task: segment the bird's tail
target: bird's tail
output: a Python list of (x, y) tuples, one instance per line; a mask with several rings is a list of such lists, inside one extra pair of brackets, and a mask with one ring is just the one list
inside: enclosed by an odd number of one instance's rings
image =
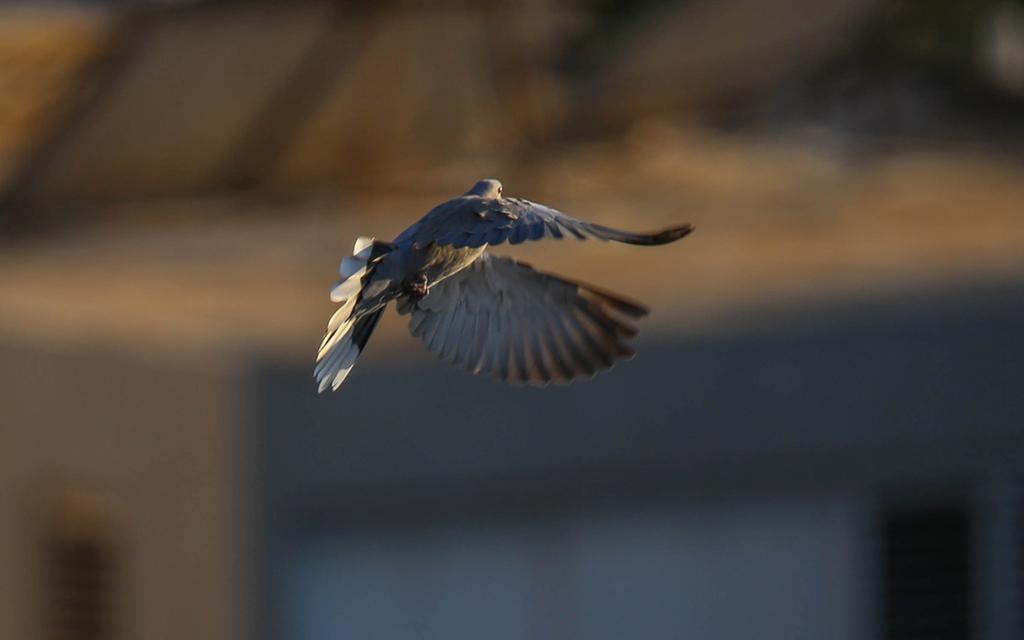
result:
[(346, 256), (342, 261), (340, 269), (342, 278), (331, 291), (331, 300), (342, 304), (329, 321), (327, 330), (317, 354), (314, 374), (318, 384), (318, 393), (330, 387), (336, 391), (348, 375), (376, 327), (384, 310), (383, 306), (364, 313), (356, 313), (364, 286), (369, 282), (377, 261), (391, 249), (386, 243), (375, 242), (373, 238), (361, 237), (356, 242), (352, 256)]

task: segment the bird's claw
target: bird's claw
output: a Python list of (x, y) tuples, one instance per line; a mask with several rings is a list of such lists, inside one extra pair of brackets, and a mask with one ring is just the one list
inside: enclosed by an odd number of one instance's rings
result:
[(422, 274), (414, 278), (407, 280), (404, 287), (406, 295), (415, 300), (423, 299), (429, 292), (427, 276)]

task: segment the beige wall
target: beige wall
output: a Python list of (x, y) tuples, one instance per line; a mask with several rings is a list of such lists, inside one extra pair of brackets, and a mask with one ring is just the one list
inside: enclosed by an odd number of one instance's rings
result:
[(55, 608), (42, 544), (48, 534), (46, 513), (70, 492), (104, 505), (112, 541), (112, 626), (115, 638), (224, 639), (244, 637), (241, 627), (240, 520), (238, 420), (233, 386), (226, 373), (182, 369), (174, 370), (121, 357), (77, 353), (59, 354), (0, 346), (0, 591), (0, 638), (42, 638)]

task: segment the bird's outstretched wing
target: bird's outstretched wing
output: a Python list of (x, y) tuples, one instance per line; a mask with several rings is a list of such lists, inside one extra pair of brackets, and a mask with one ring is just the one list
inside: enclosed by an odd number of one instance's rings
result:
[(529, 240), (570, 237), (580, 239), (593, 238), (639, 245), (661, 245), (680, 239), (692, 231), (692, 226), (687, 224), (648, 233), (634, 233), (579, 220), (552, 208), (526, 200), (517, 198), (484, 199), (480, 198), (461, 198), (438, 208), (437, 215), (425, 220), (416, 230), (412, 239), (421, 245), (431, 241), (444, 245), (475, 248), (485, 245), (497, 245), (506, 242), (517, 244)]
[(483, 254), (471, 266), (436, 285), (425, 298), (399, 306), (400, 313), (411, 313), (410, 332), (425, 342), (428, 349), (443, 359), (475, 373), (485, 373), (506, 381), (542, 385), (552, 381), (566, 382), (579, 377), (589, 377), (612, 366), (616, 359), (632, 357), (634, 351), (624, 342), (638, 332), (626, 319), (643, 317), (649, 310), (618, 296), (557, 276), (536, 271), (528, 265), (508, 258)]

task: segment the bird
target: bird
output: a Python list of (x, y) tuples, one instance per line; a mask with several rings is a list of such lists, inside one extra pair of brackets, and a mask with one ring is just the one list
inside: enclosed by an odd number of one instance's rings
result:
[(631, 321), (649, 314), (648, 308), (617, 294), (561, 276), (536, 270), (530, 264), (485, 252), (488, 246), (552, 238), (594, 239), (649, 246), (668, 244), (691, 234), (693, 225), (683, 224), (651, 233), (634, 233), (580, 220), (547, 206), (516, 197), (504, 197), (501, 181), (491, 178), (478, 181), (466, 193), (438, 205), (389, 243), (362, 236), (355, 243), (352, 255), (343, 258), (340, 265), (341, 280), (331, 289), (331, 300), (341, 305), (331, 318), (316, 356), (314, 375), (319, 392), (338, 389), (349, 374), (390, 302), (395, 302), (400, 315), (410, 315), (409, 331), (437, 356), (475, 374), (487, 374), (505, 382), (538, 386), (592, 377), (635, 353), (626, 341), (638, 334)]

